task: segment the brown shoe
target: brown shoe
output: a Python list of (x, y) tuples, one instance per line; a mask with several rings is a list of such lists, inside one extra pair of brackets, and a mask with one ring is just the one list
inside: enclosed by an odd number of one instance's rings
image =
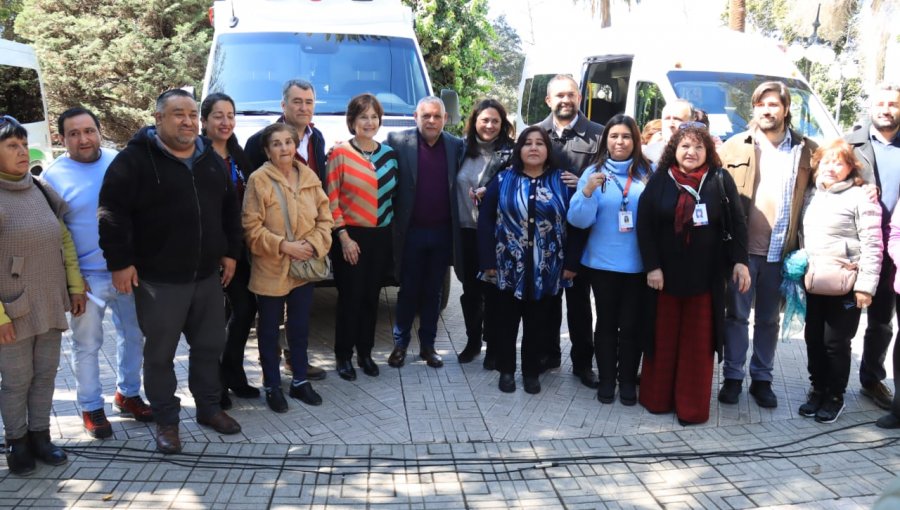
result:
[(157, 431), (156, 442), (158, 451), (164, 454), (169, 454), (180, 453), (182, 450), (182, 446), (179, 435), (179, 425), (177, 423), (167, 425), (157, 424)]
[(228, 435), (235, 434), (241, 432), (241, 427), (238, 422), (223, 411), (220, 411), (209, 418), (197, 418), (197, 424), (208, 426), (220, 433)]
[(139, 395), (131, 397), (126, 397), (117, 391), (114, 400), (114, 406), (122, 415), (129, 415), (139, 422), (153, 422), (153, 417), (152, 410), (142, 399)]
[(879, 407), (890, 411), (893, 399), (893, 393), (883, 382), (879, 381), (877, 383), (861, 387), (860, 394), (870, 399)]
[(84, 411), (82, 412), (84, 426), (88, 434), (95, 438), (101, 439), (111, 437), (113, 433), (111, 425), (106, 416), (103, 408), (92, 411)]
[(399, 368), (403, 366), (405, 362), (406, 354), (406, 349), (399, 347), (395, 347), (389, 356), (388, 361), (388, 365), (395, 368)]
[(307, 367), (307, 380), (319, 381), (325, 379), (327, 375), (325, 370), (308, 364)]

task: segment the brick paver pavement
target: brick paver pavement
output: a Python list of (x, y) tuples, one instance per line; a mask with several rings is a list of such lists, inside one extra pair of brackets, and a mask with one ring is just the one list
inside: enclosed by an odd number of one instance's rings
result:
[[(652, 415), (639, 406), (604, 405), (572, 375), (570, 362), (542, 376), (542, 393), (533, 396), (519, 391), (506, 395), (497, 389), (498, 374), (481, 369), (481, 359), (459, 366), (455, 354), (465, 346), (464, 326), (458, 304), (459, 285), (454, 282), (450, 305), (441, 318), (436, 348), (445, 358), (445, 367), (433, 370), (418, 359), (415, 339), (405, 368), (387, 367), (394, 290), (384, 292), (375, 355), (382, 376), (370, 379), (359, 370), (356, 382), (342, 381), (335, 372), (332, 347), (335, 289), (317, 289), (309, 351), (313, 363), (329, 370), (327, 380), (313, 383), (325, 402), (314, 409), (291, 399), (288, 414), (270, 412), (262, 399), (234, 399), (232, 414), (243, 426), (242, 434), (224, 437), (196, 423), (186, 375), (188, 352), (183, 344), (175, 359), (183, 408), (181, 430), (185, 454), (164, 457), (154, 451), (153, 426), (116, 416), (110, 405), (115, 388), (114, 343), (108, 336), (102, 355), (102, 376), (115, 438), (95, 441), (84, 433), (75, 400), (70, 340), (65, 337), (54, 403), (51, 433), (70, 454), (70, 463), (56, 468), (41, 466), (30, 478), (13, 477), (0, 462), (0, 508), (218, 508), (258, 510), (265, 507), (333, 509), (580, 508), (703, 509), (775, 508), (866, 509), (900, 469), (899, 433), (875, 428), (872, 422), (883, 413), (860, 395), (856, 373), (861, 342), (854, 341), (854, 370), (844, 415), (830, 426), (796, 415), (808, 386), (802, 337), (779, 345), (774, 386), (780, 405), (774, 410), (760, 409), (744, 391), (737, 406), (711, 402), (709, 423), (682, 428), (672, 414)], [(247, 347), (247, 371), (253, 385), (262, 383), (253, 339)]]

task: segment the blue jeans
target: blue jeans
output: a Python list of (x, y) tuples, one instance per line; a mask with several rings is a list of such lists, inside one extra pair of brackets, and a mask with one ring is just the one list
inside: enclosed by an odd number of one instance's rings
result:
[(285, 296), (257, 296), (258, 316), (258, 324), (257, 328), (259, 353), (265, 388), (270, 389), (280, 387), (281, 379), (279, 364), (279, 326), (284, 316), (285, 306), (287, 304), (287, 322), (285, 326), (293, 371), (293, 379), (299, 381), (305, 380), (308, 361), (307, 349), (309, 332), (309, 319), (313, 296), (314, 284), (309, 283), (293, 289)]
[(420, 349), (433, 349), (437, 331), (444, 277), (451, 262), (452, 238), (451, 228), (445, 227), (429, 228), (411, 227), (407, 232), (402, 251), (400, 283), (396, 307), (396, 321), (393, 331), (395, 346), (406, 349), (410, 342), (412, 325), (416, 315), (419, 315), (419, 331)]
[[(117, 389), (123, 396), (131, 397), (140, 395), (144, 337), (138, 323), (133, 295), (118, 293), (112, 285), (112, 278), (110, 273), (84, 275), (92, 294), (105, 302), (107, 308), (111, 310), (113, 323), (116, 329)], [(102, 346), (104, 337), (102, 324), (106, 308), (102, 308), (88, 298), (85, 313), (79, 317), (71, 317), (72, 343), (77, 400), (82, 411), (93, 411), (104, 407), (99, 365), (99, 352)]]
[(742, 380), (749, 344), (749, 317), (754, 296), (755, 302), (753, 352), (749, 367), (751, 379), (755, 381), (771, 381), (779, 330), (779, 316), (782, 298), (780, 290), (782, 279), (780, 262), (774, 263), (767, 262), (765, 256), (749, 255), (749, 269), (751, 281), (750, 289), (746, 293), (740, 294), (729, 277), (725, 296), (726, 306), (724, 360), (723, 374), (725, 378)]

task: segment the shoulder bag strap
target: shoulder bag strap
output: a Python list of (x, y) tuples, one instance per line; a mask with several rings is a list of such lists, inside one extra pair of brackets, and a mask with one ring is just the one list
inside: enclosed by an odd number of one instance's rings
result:
[(288, 212), (286, 200), (278, 181), (270, 177), (273, 183), (276, 196), (283, 212), (286, 231), (285, 237), (287, 238), (288, 242), (292, 242), (295, 240), (293, 234)]
[(724, 241), (730, 241), (732, 238), (732, 223), (730, 203), (724, 187), (724, 181), (723, 170), (720, 168), (716, 170), (717, 184), (723, 208), (722, 214), (723, 238)]

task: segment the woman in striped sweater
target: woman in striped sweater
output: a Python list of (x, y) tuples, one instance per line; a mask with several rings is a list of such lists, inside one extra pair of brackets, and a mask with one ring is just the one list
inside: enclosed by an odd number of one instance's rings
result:
[(334, 221), (334, 241), (332, 251), (333, 269), (338, 295), (335, 334), (335, 352), (338, 375), (345, 380), (356, 380), (356, 373), (351, 361), (355, 345), (357, 356), (357, 364), (367, 376), (379, 376), (379, 368), (371, 358), (381, 286), (392, 268), (392, 240), (393, 198), (396, 186), (397, 159), (392, 148), (373, 139), (381, 126), (383, 108), (372, 94), (362, 94), (353, 98), (348, 105), (346, 117), (348, 129), (353, 136), (349, 141), (338, 145), (332, 150), (328, 159), (325, 185)]

